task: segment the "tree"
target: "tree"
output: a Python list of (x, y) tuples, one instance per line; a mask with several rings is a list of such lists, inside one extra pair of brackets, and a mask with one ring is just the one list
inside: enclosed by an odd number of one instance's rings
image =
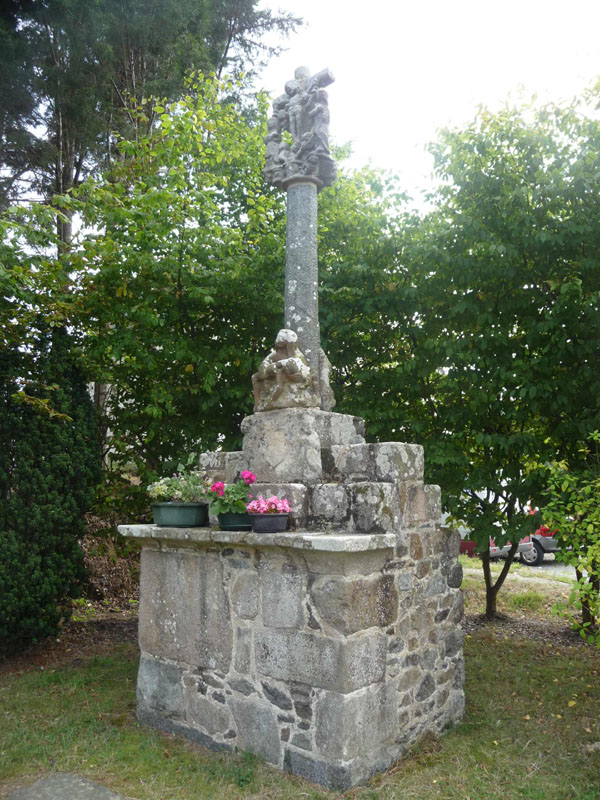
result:
[(120, 472), (129, 463), (145, 479), (152, 476), (164, 462), (175, 461), (186, 451), (211, 448), (218, 440), (228, 449), (239, 442), (239, 422), (252, 409), (251, 375), (268, 350), (283, 315), (284, 219), (282, 201), (268, 190), (261, 175), (266, 103), (261, 101), (258, 125), (250, 126), (234, 104), (223, 99), (234, 88), (231, 84), (197, 77), (183, 100), (155, 108), (161, 122), (149, 135), (119, 142), (121, 156), (104, 176), (86, 182), (74, 196), (61, 200), (71, 212), (76, 211), (89, 230), (72, 248), (68, 267), (81, 278), (79, 305), (90, 369), (111, 388), (106, 410), (111, 464)]
[[(62, 617), (67, 615), (61, 604), (67, 596), (77, 596), (85, 578), (82, 553), (77, 540), (83, 536), (83, 514), (89, 507), (100, 472), (100, 454), (95, 415), (85, 381), (70, 355), (71, 344), (63, 327), (52, 330), (43, 322), (37, 325), (37, 348), (33, 355), (38, 380), (28, 380), (24, 391), (22, 381), (6, 379), (0, 384), (0, 528), (2, 539), (0, 551), (0, 650), (13, 650), (57, 632)], [(3, 376), (24, 372), (19, 350), (12, 348), (1, 352), (0, 361)]]
[[(496, 598), (522, 536), (535, 524), (524, 508), (543, 486), (543, 476), (529, 469), (530, 461), (572, 456), (577, 441), (598, 426), (600, 382), (598, 337), (600, 274), (600, 176), (596, 168), (600, 147), (600, 126), (583, 102), (580, 106), (507, 109), (494, 116), (485, 110), (463, 131), (446, 131), (433, 149), (440, 188), (431, 199), (435, 209), (422, 217), (404, 217), (401, 234), (395, 233), (394, 256), (380, 246), (381, 259), (369, 253), (364, 263), (345, 266), (348, 281), (340, 288), (354, 307), (338, 308), (328, 325), (342, 328), (346, 351), (352, 353), (341, 404), (346, 409), (349, 397), (379, 439), (399, 438), (425, 444), (427, 479), (443, 486), (445, 509), (472, 530), (482, 557), (487, 590), (487, 616), (496, 614)], [(499, 544), (512, 543), (511, 552), (497, 581), (493, 583), (489, 566), (489, 537)], [(378, 229), (384, 241), (389, 229), (383, 220)], [(358, 279), (366, 281), (367, 291), (357, 289)]]
[[(0, 75), (3, 79), (0, 112), (0, 205), (14, 201), (26, 190), (47, 200), (78, 185), (86, 176), (110, 164), (115, 153), (114, 131), (130, 136), (138, 128), (146, 135), (155, 121), (153, 110), (156, 97), (179, 98), (184, 90), (184, 77), (190, 70), (243, 72), (254, 73), (277, 48), (264, 45), (263, 35), (275, 30), (288, 35), (301, 21), (289, 14), (274, 15), (270, 10), (258, 9), (256, 0), (168, 0), (150, 5), (144, 0), (40, 0), (34, 3), (12, 4), (0, 18)], [(143, 104), (146, 114), (128, 114), (133, 97)], [(60, 220), (62, 240), (70, 239), (69, 217)]]
[(544, 523), (549, 526), (560, 543), (560, 549), (556, 558), (575, 567), (577, 581), (572, 591), (570, 601), (575, 603), (581, 612), (581, 620), (574, 620), (574, 627), (579, 630), (582, 637), (596, 643), (600, 648), (600, 634), (597, 623), (600, 612), (600, 434), (597, 430), (588, 436), (588, 442), (579, 445), (579, 463), (556, 462), (548, 466), (548, 474), (543, 511)]

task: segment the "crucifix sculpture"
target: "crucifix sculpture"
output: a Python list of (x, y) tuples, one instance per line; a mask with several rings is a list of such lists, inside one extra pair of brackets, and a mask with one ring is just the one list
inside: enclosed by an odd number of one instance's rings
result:
[[(285, 94), (275, 99), (266, 137), (266, 164), (264, 175), (268, 182), (287, 192), (286, 268), (285, 273), (285, 328), (296, 333), (300, 352), (310, 369), (312, 388), (312, 401), (305, 392), (302, 406), (312, 405), (328, 411), (336, 404), (329, 385), (330, 364), (320, 345), (320, 331), (318, 311), (317, 200), (317, 191), (333, 183), (336, 176), (336, 165), (330, 153), (328, 140), (329, 114), (326, 87), (334, 81), (333, 75), (327, 68), (311, 76), (308, 68), (299, 66), (293, 79), (285, 84)], [(270, 403), (257, 397), (257, 410), (268, 410)], [(275, 363), (271, 354), (271, 364)]]

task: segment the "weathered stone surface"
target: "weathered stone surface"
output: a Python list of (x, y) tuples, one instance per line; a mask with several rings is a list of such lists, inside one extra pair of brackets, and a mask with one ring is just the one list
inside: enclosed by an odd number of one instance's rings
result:
[(266, 699), (274, 705), (283, 710), (287, 711), (292, 709), (292, 702), (289, 696), (284, 692), (276, 687), (269, 684), (263, 681), (262, 684), (263, 691)]
[(244, 679), (233, 679), (229, 681), (229, 686), (234, 690), (241, 693), (245, 696), (248, 696), (256, 692), (254, 685), (248, 681)]
[(322, 411), (314, 413), (313, 421), (323, 450), (338, 445), (347, 445), (364, 443), (365, 425), (364, 420), (359, 417), (331, 412)]
[(266, 762), (277, 766), (281, 764), (281, 746), (276, 712), (273, 707), (261, 702), (235, 697), (231, 697), (230, 705), (238, 735), (237, 743), (240, 749), (255, 753), (265, 759)]
[(295, 733), (292, 739), (291, 744), (299, 748), (306, 750), (312, 750), (312, 745), (310, 739), (305, 734), (299, 733)]
[(324, 692), (316, 703), (316, 744), (319, 754), (327, 758), (348, 760), (378, 747), (393, 736), (397, 727), (398, 711), (394, 687), (392, 683), (385, 685), (375, 685), (351, 694), (340, 694), (333, 692)]
[(445, 592), (447, 588), (447, 584), (442, 575), (436, 574), (428, 582), (424, 592), (424, 597), (430, 597), (441, 594)]
[(330, 576), (315, 581), (311, 589), (311, 596), (320, 621), (346, 635), (375, 626), (383, 627), (392, 623), (396, 617), (398, 596), (392, 575), (376, 575), (365, 578), (345, 579), (341, 577)]
[[(460, 578), (452, 535), (427, 521), (387, 533), (301, 531), (267, 535), (199, 529), (158, 529), (154, 526), (126, 526), (155, 556), (165, 560), (165, 568), (151, 567), (145, 590), (156, 593), (142, 624), (161, 624), (170, 653), (141, 668), (139, 719), (166, 731), (182, 734), (207, 746), (252, 748), (272, 763), (288, 768), (331, 786), (353, 785), (386, 766), (425, 731), (438, 732), (459, 717), (464, 706), (462, 636), (458, 626), (463, 609), (461, 591), (450, 585)], [(393, 495), (399, 483), (364, 481), (342, 487), (350, 497), (375, 496), (376, 504)], [(232, 634), (224, 659), (207, 661), (208, 643), (225, 630)], [(184, 618), (172, 624), (164, 600)], [(141, 635), (150, 646), (156, 639), (142, 628)], [(162, 698), (163, 707), (150, 706), (154, 696)], [(233, 713), (234, 700), (241, 704), (237, 720)], [(207, 589), (206, 581), (222, 588), (217, 592)], [(216, 652), (224, 653), (221, 640), (215, 643)], [(321, 483), (306, 488), (318, 493)], [(164, 589), (172, 581), (176, 592)], [(420, 494), (426, 510), (425, 491)], [(305, 486), (297, 488), (303, 498)]]
[[(343, 575), (347, 576), (360, 575), (369, 575), (384, 569), (391, 558), (393, 543), (386, 548), (361, 552), (341, 552), (307, 551), (302, 554), (311, 574), (322, 575)], [(359, 534), (351, 537), (347, 535), (346, 539), (351, 539), (358, 543), (362, 540), (371, 538), (370, 535)], [(328, 538), (333, 540), (337, 534), (332, 534)], [(394, 538), (392, 534), (385, 534), (386, 537)]]
[(234, 657), (234, 669), (241, 674), (247, 674), (251, 671), (252, 661), (252, 630), (238, 626), (236, 631), (236, 635)]
[(373, 446), (374, 445), (363, 443), (344, 445), (334, 445), (323, 452), (323, 465), (327, 472), (335, 477), (348, 482), (372, 481), (376, 479)]
[(29, 786), (17, 789), (8, 796), (8, 800), (124, 800), (122, 795), (118, 795), (112, 792), (105, 787), (76, 775), (66, 773), (52, 775), (46, 778), (41, 779)]
[(199, 469), (207, 472), (213, 481), (219, 480), (228, 483), (233, 483), (239, 479), (239, 473), (245, 469), (244, 456), (241, 451), (226, 452), (220, 451), (210, 451), (199, 454)]
[(393, 442), (385, 442), (372, 444), (376, 481), (423, 481), (424, 461), (423, 449), (421, 445)]
[(344, 764), (332, 763), (292, 749), (286, 749), (284, 764), (287, 770), (308, 780), (322, 785), (328, 788), (344, 790), (356, 785), (364, 776), (355, 777), (350, 767)]
[(368, 444), (363, 443), (333, 446), (324, 453), (323, 458), (324, 468), (333, 475), (349, 482), (370, 481), (387, 482), (422, 481), (424, 467), (423, 450), (421, 446), (401, 443), (387, 442)]
[(418, 701), (422, 701), (428, 698), (435, 690), (435, 683), (433, 679), (428, 672), (420, 683), (415, 693), (415, 699)]
[(400, 508), (397, 487), (393, 484), (364, 482), (366, 483), (354, 483), (347, 485), (351, 494), (354, 526), (357, 532), (366, 533), (373, 533), (397, 530), (400, 525)]
[(233, 451), (225, 454), (225, 483), (233, 483), (239, 480), (241, 472), (247, 469), (245, 454), (241, 451)]
[[(209, 528), (162, 528), (148, 524), (118, 526), (120, 534), (148, 543), (161, 542), (168, 546), (180, 547), (185, 546), (201, 547), (213, 544), (239, 545), (245, 549), (240, 554), (240, 559), (250, 546), (264, 549), (281, 547), (294, 551), (303, 551), (303, 557), (308, 554), (304, 550), (320, 554), (333, 553), (346, 553), (355, 554), (370, 551), (385, 551), (398, 545), (398, 533), (347, 534), (340, 531), (334, 533), (315, 530), (291, 531), (273, 534), (258, 534), (250, 532), (222, 531)], [(377, 554), (374, 558), (387, 560), (390, 556)], [(336, 555), (330, 563), (334, 566), (339, 556)], [(361, 555), (356, 563), (360, 562), (365, 557)]]
[(284, 408), (297, 408), (316, 407), (320, 405), (320, 398), (316, 390), (317, 383), (314, 379), (316, 375), (309, 366), (306, 359), (298, 346), (298, 336), (294, 330), (282, 329), (278, 334), (275, 343), (275, 347), (263, 361), (258, 370), (252, 377), (252, 382), (255, 400), (254, 411), (258, 412)]
[(416, 532), (412, 532), (410, 535), (410, 541), (409, 550), (410, 556), (413, 560), (417, 561), (422, 559), (424, 554), (423, 542), (420, 535)]
[(385, 656), (386, 648), (385, 635), (374, 631), (343, 640), (337, 640), (310, 633), (257, 630), (254, 635), (256, 664), (258, 672), (266, 676), (285, 681), (300, 681), (317, 687), (343, 692), (349, 692), (382, 679), (385, 671)]
[(396, 577), (396, 585), (399, 592), (411, 591), (413, 587), (413, 577), (412, 573), (407, 570), (402, 570), (404, 571), (399, 571)]
[[(291, 182), (310, 178), (318, 186), (329, 186), (336, 178), (336, 166), (329, 149), (329, 121), (328, 98), (325, 88), (335, 80), (330, 70), (325, 69), (311, 76), (310, 70), (302, 65), (295, 70), (294, 78), (285, 83), (285, 93), (273, 101), (273, 114), (268, 121), (268, 133), (265, 138), (266, 148), (266, 165), (263, 173), (266, 180), (279, 188), (287, 188)], [(291, 242), (288, 234), (288, 247)]]
[(184, 705), (182, 671), (175, 665), (161, 661), (148, 655), (142, 653), (138, 672), (137, 687), (137, 693), (138, 705), (165, 713), (169, 716), (182, 716), (184, 712)]
[(232, 720), (231, 713), (227, 706), (204, 695), (192, 684), (185, 687), (186, 720), (191, 723), (200, 727), (212, 735), (225, 733), (230, 727)]
[(449, 657), (453, 656), (459, 653), (462, 649), (464, 638), (464, 632), (459, 629), (453, 629), (446, 634), (445, 641), (445, 655)]
[(427, 519), (435, 523), (436, 525), (440, 523), (441, 515), (441, 490), (439, 486), (435, 485), (427, 485), (423, 486), (426, 499)]
[(282, 573), (272, 570), (264, 570), (260, 572), (262, 600), (262, 614), (264, 626), (278, 628), (302, 627), (303, 618), (303, 578), (299, 575)]
[(463, 575), (463, 569), (461, 563), (455, 562), (451, 567), (449, 571), (448, 576), (447, 582), (449, 587), (454, 588), (460, 588), (462, 583)]
[(139, 640), (141, 649), (160, 657), (170, 658), (190, 662), (194, 641), (194, 628), (187, 612), (188, 603), (195, 607), (199, 605), (198, 591), (200, 568), (199, 560), (190, 554), (178, 553), (166, 553), (144, 548), (141, 555), (139, 630)]
[(348, 526), (351, 515), (349, 494), (344, 484), (327, 483), (317, 485), (312, 489), (310, 497), (310, 522), (316, 526), (326, 525), (339, 526)]
[(325, 412), (308, 409), (282, 409), (257, 413), (244, 419), (241, 426), (244, 437), (244, 452), (248, 466), (263, 482), (292, 483), (317, 483), (321, 478), (322, 471), (321, 460), (321, 446), (314, 422), (315, 415)]
[(255, 571), (244, 571), (237, 574), (232, 583), (231, 590), (232, 607), (237, 616), (244, 619), (254, 619), (258, 613), (258, 600), (259, 594), (258, 577)]
[(156, 551), (144, 548), (142, 555), (141, 601), (139, 632), (140, 645), (142, 649), (159, 656), (196, 664), (204, 668), (227, 669), (231, 658), (232, 646), (229, 606), (223, 585), (222, 566), (216, 553), (206, 553), (201, 566), (199, 556), (194, 553)]
[(309, 490), (304, 484), (296, 483), (271, 483), (257, 482), (251, 488), (252, 495), (256, 498), (261, 494), (264, 498), (275, 495), (281, 498), (285, 497), (290, 503), (292, 510), (290, 517), (292, 527), (297, 528), (305, 527), (307, 523), (309, 508)]
[(420, 484), (404, 483), (399, 484), (400, 505), (402, 514), (402, 524), (407, 527), (423, 525), (425, 523), (433, 523), (438, 524), (441, 516), (441, 499), (440, 488), (434, 485), (424, 486)]
[(206, 553), (202, 561), (199, 580), (199, 603), (195, 610), (192, 606), (195, 639), (194, 646), (195, 653), (191, 663), (202, 668), (217, 669), (227, 672), (231, 662), (233, 637), (229, 604), (223, 579), (223, 564), (217, 552)]
[(226, 457), (228, 454), (222, 451), (207, 451), (199, 454), (198, 461), (198, 465), (200, 470), (214, 471), (222, 474), (224, 480), (226, 465)]
[(464, 613), (464, 597), (461, 591), (454, 593), (453, 604), (451, 611), (451, 616), (452, 622), (458, 625), (461, 621), (463, 617)]

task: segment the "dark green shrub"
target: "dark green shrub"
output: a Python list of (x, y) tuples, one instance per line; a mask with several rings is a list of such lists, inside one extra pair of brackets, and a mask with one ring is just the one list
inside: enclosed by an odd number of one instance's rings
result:
[(0, 360), (4, 378), (0, 389), (0, 652), (13, 650), (57, 632), (62, 614), (61, 601), (77, 594), (85, 577), (82, 552), (77, 541), (84, 535), (83, 516), (93, 499), (93, 489), (100, 476), (100, 454), (94, 410), (84, 381), (69, 351), (70, 339), (64, 329), (39, 333), (39, 350), (33, 359), (27, 354), (27, 378), (23, 379), (25, 361), (19, 364), (20, 352), (4, 353)]

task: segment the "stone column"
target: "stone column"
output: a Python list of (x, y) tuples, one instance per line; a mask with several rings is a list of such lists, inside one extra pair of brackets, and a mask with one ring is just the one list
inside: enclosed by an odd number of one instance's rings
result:
[(315, 181), (306, 178), (292, 181), (287, 187), (287, 221), (285, 299), (285, 327), (297, 332), (299, 342), (299, 346), (315, 376), (319, 376), (320, 330), (318, 312), (318, 267), (317, 244), (317, 185)]

